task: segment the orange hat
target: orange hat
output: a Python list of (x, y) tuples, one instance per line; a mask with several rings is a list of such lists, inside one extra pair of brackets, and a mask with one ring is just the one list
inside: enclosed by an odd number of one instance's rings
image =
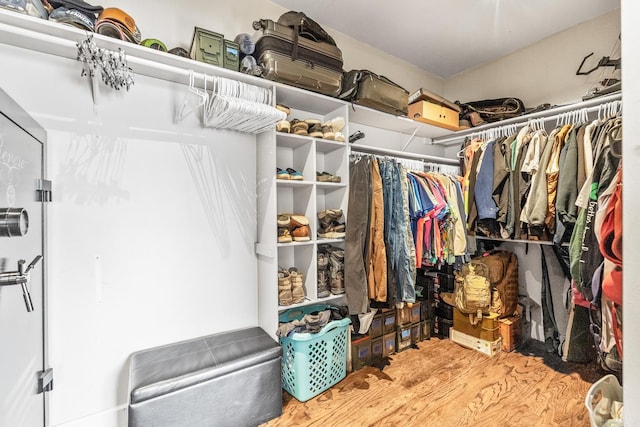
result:
[(95, 31), (101, 34), (130, 41), (139, 44), (141, 41), (141, 34), (133, 18), (121, 9), (111, 7), (113, 8), (105, 8), (99, 15)]

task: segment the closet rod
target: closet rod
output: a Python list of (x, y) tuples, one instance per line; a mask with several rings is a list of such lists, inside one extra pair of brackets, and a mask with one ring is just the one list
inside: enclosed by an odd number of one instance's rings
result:
[(430, 162), (458, 166), (460, 160), (423, 154), (400, 151), (364, 145), (352, 144), (354, 145), (350, 145), (350, 151), (369, 154), (378, 154), (393, 157), (405, 158), (407, 159), (424, 160)]
[(609, 102), (617, 101), (622, 99), (622, 93), (618, 92), (613, 94), (590, 99), (586, 101), (561, 106), (538, 112), (499, 121), (457, 132), (449, 136), (437, 137), (432, 138), (432, 144), (445, 144), (459, 141), (468, 136), (489, 129), (497, 128), (508, 125), (519, 124), (523, 124), (532, 119), (543, 119), (546, 121), (556, 120), (560, 114), (578, 110), (585, 109), (589, 112), (597, 111), (599, 106), (603, 105)]

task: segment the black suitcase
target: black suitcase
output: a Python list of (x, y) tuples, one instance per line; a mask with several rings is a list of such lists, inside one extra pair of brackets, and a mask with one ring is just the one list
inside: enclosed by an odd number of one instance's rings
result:
[(301, 36), (292, 28), (279, 24), (273, 20), (262, 19), (253, 23), (253, 27), (260, 32), (254, 54), (258, 63), (263, 69), (263, 77), (272, 80), (331, 96), (337, 96), (341, 93), (343, 75), (342, 66), (343, 66), (342, 53), (338, 47), (324, 42), (316, 42)]

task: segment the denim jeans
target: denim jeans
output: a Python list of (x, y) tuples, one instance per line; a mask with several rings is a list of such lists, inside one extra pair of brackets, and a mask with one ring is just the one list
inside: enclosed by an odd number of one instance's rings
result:
[(495, 219), (498, 211), (498, 208), (492, 196), (493, 188), (493, 174), (494, 170), (493, 153), (493, 146), (496, 141), (490, 141), (485, 148), (483, 159), (477, 175), (475, 186), (475, 198), (478, 214), (478, 219), (486, 219), (488, 218)]
[(368, 287), (365, 263), (369, 229), (369, 217), (371, 188), (370, 165), (371, 159), (368, 157), (359, 157), (349, 163), (349, 193), (345, 248), (345, 283), (347, 302), (349, 309), (349, 314), (356, 314), (367, 313), (369, 306)]
[(392, 304), (399, 301), (415, 302), (415, 247), (413, 253), (414, 261), (412, 262), (411, 252), (412, 238), (409, 221), (406, 171), (403, 176), (400, 166), (392, 161), (382, 161), (380, 165), (383, 187), (385, 215), (385, 240), (390, 270), (388, 275), (393, 275), (395, 280), (388, 280), (388, 284), (396, 284), (396, 290), (389, 287), (387, 301)]

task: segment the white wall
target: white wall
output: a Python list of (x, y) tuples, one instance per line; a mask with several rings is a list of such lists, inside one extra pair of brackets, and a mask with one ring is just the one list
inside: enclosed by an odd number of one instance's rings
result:
[(640, 275), (640, 265), (637, 261), (637, 253), (640, 240), (640, 232), (637, 225), (637, 213), (640, 209), (640, 201), (636, 192), (640, 185), (640, 177), (637, 172), (640, 165), (640, 143), (637, 136), (640, 132), (640, 124), (636, 118), (640, 113), (640, 58), (637, 47), (640, 42), (640, 30), (637, 25), (640, 14), (640, 4), (634, 0), (622, 0), (622, 52), (624, 59), (623, 77), (624, 85), (624, 116), (632, 119), (624, 121), (623, 136), (624, 142), (622, 146), (624, 162), (623, 173), (623, 203), (624, 207), (623, 226), (624, 230), (623, 249), (625, 262), (623, 274), (624, 323), (626, 327), (624, 333), (624, 393), (625, 411), (624, 415), (625, 425), (633, 426), (640, 425), (640, 408), (637, 404), (640, 400), (640, 367), (637, 362), (640, 358), (640, 342), (636, 328), (640, 323), (640, 293), (637, 286), (637, 279)]
[(0, 69), (0, 86), (48, 130), (48, 177), (53, 180), (53, 202), (49, 206), (49, 227), (50, 363), (55, 373), (55, 390), (50, 393), (51, 425), (64, 425), (75, 420), (82, 425), (110, 425), (117, 408), (127, 402), (127, 357), (134, 351), (166, 343), (257, 324), (257, 266), (253, 246), (256, 239), (255, 136), (202, 128), (194, 115), (182, 124), (173, 124), (173, 111), (186, 92), (187, 87), (138, 76), (132, 91), (115, 93), (102, 85), (98, 109), (94, 112), (88, 79), (80, 76), (80, 63), (73, 61), (0, 45), (0, 57), (9, 58)]
[[(588, 70), (596, 65), (602, 56), (620, 57), (611, 53), (620, 32), (620, 11), (616, 10), (602, 16), (573, 27), (499, 59), (446, 79), (444, 87), (444, 96), (451, 100), (470, 101), (507, 97), (517, 97), (523, 100), (526, 106), (532, 108), (542, 103), (561, 104), (578, 101), (592, 88), (597, 86), (602, 77), (600, 69), (587, 76), (576, 76), (575, 74), (583, 58), (590, 53), (594, 52), (583, 68)], [(609, 73), (613, 68), (607, 67), (605, 72)], [(619, 79), (619, 70), (616, 74)]]

